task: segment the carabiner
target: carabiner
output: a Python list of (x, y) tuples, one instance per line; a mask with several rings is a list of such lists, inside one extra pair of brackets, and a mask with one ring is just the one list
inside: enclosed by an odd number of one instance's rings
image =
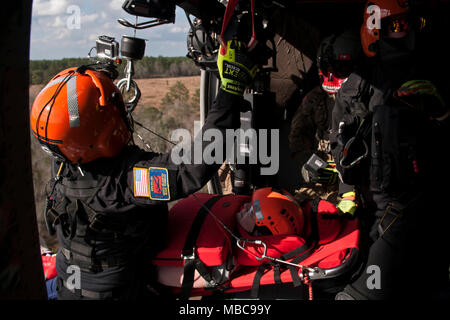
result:
[[(258, 261), (261, 261), (267, 258), (270, 258), (266, 256), (267, 250), (267, 246), (263, 241), (259, 240), (239, 239), (238, 239), (236, 243), (238, 247), (239, 248), (244, 251), (250, 254), (255, 257)], [(245, 249), (245, 244), (246, 242), (254, 244), (263, 246), (264, 250), (262, 255), (260, 256), (262, 257), (257, 256), (255, 253), (248, 251), (250, 250)], [(242, 240), (243, 244), (241, 245), (240, 243)]]
[(343, 162), (347, 159), (351, 145), (355, 142), (355, 137), (353, 137), (345, 144), (343, 152), (343, 157), (340, 161), (340, 164), (342, 168), (347, 169), (353, 168), (355, 166), (361, 161), (368, 156), (369, 150), (367, 144), (364, 140), (360, 140), (363, 144), (365, 150), (363, 154), (362, 155), (358, 157), (349, 164), (347, 165)]
[[(283, 260), (269, 256), (267, 256), (267, 246), (263, 241), (259, 240), (238, 239), (236, 243), (237, 243), (238, 248), (239, 248), (245, 252), (246, 252), (253, 256), (259, 261), (266, 259), (276, 262), (288, 265), (313, 273), (320, 273), (321, 269), (317, 267), (313, 268), (301, 265), (302, 264), (295, 264), (288, 261)], [(254, 244), (263, 246), (264, 250), (260, 257), (246, 249), (245, 248), (245, 242), (253, 243)], [(243, 244), (241, 245), (240, 243), (242, 240)]]

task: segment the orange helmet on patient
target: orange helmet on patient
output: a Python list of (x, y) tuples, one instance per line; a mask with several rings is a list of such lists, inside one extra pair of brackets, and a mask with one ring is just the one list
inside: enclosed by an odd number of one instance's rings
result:
[(82, 67), (66, 69), (54, 76), (38, 95), (33, 104), (30, 115), (30, 121), (31, 129), (45, 151), (62, 160), (74, 163), (86, 163), (101, 158), (108, 158), (116, 156), (130, 140), (131, 134), (131, 128), (128, 122), (125, 107), (119, 90), (108, 76), (103, 72)]
[(258, 189), (253, 192), (251, 204), (256, 227), (260, 234), (284, 235), (293, 234), (297, 234), (298, 235), (302, 233), (304, 224), (304, 216), (301, 208), (294, 198), (285, 190), (278, 190), (271, 187), (264, 188)]

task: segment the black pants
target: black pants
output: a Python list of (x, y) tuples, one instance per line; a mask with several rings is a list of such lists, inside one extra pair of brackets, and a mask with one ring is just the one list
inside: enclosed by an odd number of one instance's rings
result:
[[(82, 280), (87, 278), (83, 276), (83, 270), (81, 276), (81, 289), (75, 289), (71, 290), (64, 282), (63, 278), (67, 278), (68, 275), (61, 272), (58, 273), (57, 286), (57, 290), (58, 300), (143, 300), (157, 297), (158, 295), (154, 287), (156, 276), (156, 272), (153, 266), (148, 263), (146, 259), (142, 260), (137, 257), (136, 261), (130, 261), (126, 268), (120, 269), (116, 272), (108, 274), (107, 278), (104, 274), (95, 274), (89, 278), (89, 286), (86, 285), (86, 281)], [(105, 282), (107, 282), (108, 291), (103, 291)], [(98, 280), (94, 277), (98, 275)]]
[(139, 285), (135, 285), (128, 287), (119, 287), (107, 292), (97, 292), (82, 290), (81, 289), (75, 290), (71, 290), (67, 288), (64, 284), (62, 279), (58, 277), (57, 282), (57, 294), (58, 300), (109, 300), (114, 301), (125, 300), (129, 300), (133, 301), (138, 300), (144, 300), (153, 299), (158, 296), (158, 292), (152, 287), (144, 281)]
[(60, 300), (99, 300), (87, 297), (81, 295), (81, 292), (77, 292), (77, 291), (74, 292), (66, 288), (63, 284), (62, 278), (58, 278), (57, 281), (57, 299)]
[(435, 297), (449, 284), (449, 259), (446, 233), (443, 227), (448, 225), (448, 214), (440, 206), (424, 197), (419, 198), (407, 206), (399, 215), (389, 213), (389, 201), (379, 197), (377, 203), (376, 219), (371, 231), (374, 241), (369, 248), (366, 265), (360, 276), (350, 285), (346, 287), (345, 291), (356, 299), (400, 299), (423, 298), (427, 299)]

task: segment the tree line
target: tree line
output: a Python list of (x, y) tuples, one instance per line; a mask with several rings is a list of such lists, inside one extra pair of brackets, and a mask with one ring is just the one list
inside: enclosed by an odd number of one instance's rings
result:
[[(135, 72), (134, 79), (144, 78), (171, 77), (200, 75), (200, 69), (189, 59), (185, 57), (160, 57), (146, 57), (134, 63)], [(30, 84), (45, 84), (55, 75), (66, 68), (95, 63), (88, 58), (65, 58), (58, 60), (30, 60)], [(121, 65), (118, 66), (119, 78), (124, 77), (124, 71), (126, 64), (126, 60), (123, 60)]]
[[(194, 121), (200, 120), (200, 88), (191, 93), (181, 81), (178, 81), (168, 89), (168, 91), (162, 99), (159, 107), (148, 105), (138, 105), (135, 113), (132, 117), (151, 130), (168, 139), (170, 139), (172, 131), (179, 128), (188, 129), (193, 135)], [(170, 143), (136, 126), (135, 127), (136, 130), (151, 147), (153, 151), (164, 153), (169, 151), (172, 147)], [(135, 139), (136, 142), (140, 143)]]

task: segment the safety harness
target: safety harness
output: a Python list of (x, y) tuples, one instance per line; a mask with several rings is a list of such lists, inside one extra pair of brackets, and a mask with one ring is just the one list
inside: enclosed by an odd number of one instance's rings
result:
[[(180, 299), (189, 299), (194, 282), (194, 276), (196, 269), (202, 277), (203, 277), (210, 287), (216, 288), (223, 283), (224, 275), (215, 268), (209, 268), (201, 261), (196, 253), (196, 243), (202, 227), (209, 210), (216, 202), (222, 198), (222, 196), (217, 196), (210, 198), (204, 205), (203, 203), (192, 224), (182, 250), (181, 256), (184, 260), (184, 274), (181, 288)], [(226, 270), (228, 266), (224, 266)]]
[(95, 273), (100, 271), (104, 268), (122, 265), (126, 263), (126, 257), (106, 255), (103, 257), (96, 257), (94, 253), (95, 242), (112, 241), (117, 241), (121, 236), (125, 230), (127, 224), (126, 220), (118, 215), (113, 217), (95, 211), (88, 204), (104, 184), (109, 175), (104, 175), (100, 179), (96, 179), (86, 176), (81, 179), (72, 180), (60, 174), (65, 164), (62, 162), (58, 173), (55, 180), (53, 181), (52, 192), (56, 189), (56, 184), (58, 184), (58, 188), (64, 196), (57, 201), (50, 195), (47, 200), (47, 206), (45, 215), (50, 234), (55, 234), (55, 227), (59, 226), (62, 234), (64, 238), (61, 252), (69, 263), (79, 266), (82, 271)]
[[(313, 253), (317, 247), (318, 242), (317, 209), (318, 202), (312, 204), (311, 216), (311, 231), (309, 236), (304, 244), (278, 258), (275, 258), (267, 255), (267, 246), (265, 242), (260, 240), (248, 239), (237, 234), (233, 231), (225, 224), (210, 210), (218, 200), (224, 196), (213, 196), (204, 203), (194, 195), (191, 196), (201, 204), (201, 208), (196, 215), (187, 235), (182, 251), (181, 256), (184, 260), (184, 274), (179, 298), (183, 300), (189, 299), (194, 283), (194, 275), (196, 270), (204, 278), (207, 283), (207, 288), (222, 292), (226, 291), (229, 287), (225, 281), (228, 277), (216, 267), (207, 267), (200, 259), (196, 252), (196, 242), (201, 230), (202, 225), (208, 213), (221, 227), (220, 229), (228, 239), (233, 238), (236, 240), (237, 247), (262, 262), (255, 273), (250, 294), (252, 298), (258, 297), (261, 278), (267, 270), (274, 270), (274, 281), (277, 285), (281, 283), (281, 272), (287, 269), (290, 271), (294, 287), (304, 284), (308, 285), (309, 289), (309, 298), (312, 299), (312, 285), (310, 279), (310, 273), (320, 273), (320, 268), (309, 268), (300, 264)], [(245, 247), (249, 244), (263, 248), (263, 253), (258, 255), (250, 251)], [(231, 265), (228, 260), (225, 266), (226, 272), (231, 272)]]
[[(125, 250), (119, 250), (125, 242), (125, 232), (131, 222), (123, 215), (110, 215), (94, 210), (89, 204), (99, 191), (111, 174), (114, 166), (105, 174), (95, 177), (86, 171), (79, 179), (71, 178), (68, 174), (69, 170), (64, 170), (66, 166), (73, 166), (72, 163), (68, 165), (62, 162), (56, 176), (51, 182), (51, 191), (48, 196), (45, 216), (46, 224), (50, 234), (55, 234), (57, 228), (62, 245), (60, 252), (64, 257), (68, 265), (75, 265), (79, 267), (81, 272), (95, 274), (109, 268), (125, 266), (130, 260), (130, 253)], [(114, 296), (113, 291), (103, 292), (98, 292), (81, 289), (76, 290), (72, 289), (62, 280), (62, 285), (72, 292), (88, 298), (100, 299)], [(110, 251), (98, 255), (98, 251)], [(119, 252), (113, 254), (109, 249)]]
[[(274, 269), (274, 280), (275, 284), (281, 284), (281, 272), (287, 268), (290, 272), (294, 288), (303, 284), (308, 285), (310, 294), (308, 299), (312, 300), (312, 285), (309, 276), (309, 272), (318, 272), (319, 268), (311, 268), (300, 265), (301, 263), (313, 253), (317, 247), (318, 241), (317, 208), (318, 201), (315, 201), (312, 206), (317, 210), (311, 210), (310, 218), (311, 226), (311, 232), (305, 243), (299, 247), (285, 254), (278, 258), (274, 258), (266, 255), (267, 248), (264, 242), (259, 243), (264, 247), (264, 251), (261, 257), (254, 256), (257, 260), (269, 260), (259, 266), (255, 275), (252, 286), (250, 296), (257, 299), (259, 292), (261, 278), (267, 270)], [(242, 250), (246, 251), (244, 246), (240, 245), (238, 240), (238, 247)]]

